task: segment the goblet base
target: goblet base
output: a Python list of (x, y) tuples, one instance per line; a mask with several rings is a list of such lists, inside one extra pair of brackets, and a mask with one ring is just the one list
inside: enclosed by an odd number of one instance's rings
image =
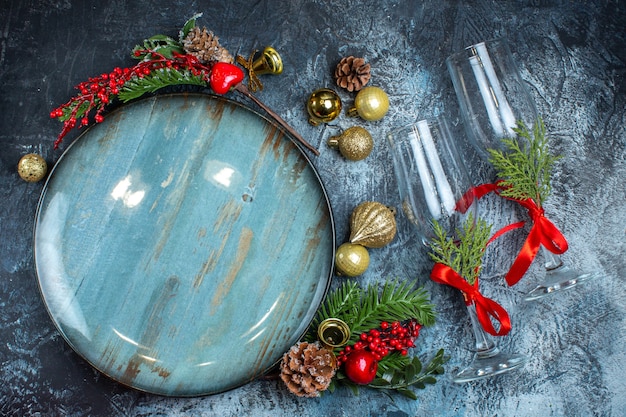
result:
[(480, 351), (476, 352), (472, 361), (469, 365), (454, 376), (453, 381), (456, 383), (463, 383), (490, 377), (508, 372), (519, 368), (526, 363), (528, 359), (525, 355), (517, 354), (509, 354), (501, 352), (497, 347), (484, 351)]
[(543, 298), (556, 292), (572, 288), (599, 276), (599, 272), (582, 272), (572, 269), (565, 265), (562, 264), (554, 269), (546, 269), (546, 274), (544, 282), (540, 284), (527, 294), (524, 299), (526, 301), (531, 301)]

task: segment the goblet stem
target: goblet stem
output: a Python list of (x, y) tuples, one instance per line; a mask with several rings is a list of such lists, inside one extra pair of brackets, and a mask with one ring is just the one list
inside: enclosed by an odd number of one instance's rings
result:
[(542, 246), (541, 248), (545, 261), (545, 277), (543, 282), (538, 285), (526, 295), (525, 300), (530, 301), (537, 300), (559, 291), (571, 288), (597, 277), (600, 272), (583, 272), (572, 269), (564, 264), (560, 256), (554, 254)]
[(510, 354), (502, 352), (497, 346), (491, 336), (485, 332), (478, 320), (474, 303), (467, 306), (475, 341), (475, 354), (470, 364), (456, 375), (452, 380), (456, 383), (462, 383), (498, 375), (518, 368), (527, 362), (527, 356), (519, 354)]

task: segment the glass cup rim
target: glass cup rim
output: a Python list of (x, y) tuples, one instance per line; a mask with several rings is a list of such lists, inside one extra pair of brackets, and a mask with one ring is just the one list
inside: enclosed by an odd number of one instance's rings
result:
[(388, 131), (386, 135), (387, 137), (392, 136), (398, 133), (406, 130), (412, 127), (417, 125), (420, 121), (426, 121), (429, 126), (438, 121), (443, 120), (446, 125), (448, 125), (448, 117), (444, 114), (439, 113), (437, 114), (430, 115), (423, 117), (419, 117), (412, 121), (400, 126), (393, 128)]
[(500, 44), (504, 45), (507, 50), (509, 49), (509, 45), (508, 38), (504, 36), (499, 37), (489, 38), (482, 41), (476, 42), (466, 46), (461, 50), (452, 53), (448, 56), (447, 61), (449, 61), (460, 58), (460, 57), (465, 58), (467, 55), (467, 51), (470, 50), (478, 45), (484, 44), (489, 45), (496, 44)]

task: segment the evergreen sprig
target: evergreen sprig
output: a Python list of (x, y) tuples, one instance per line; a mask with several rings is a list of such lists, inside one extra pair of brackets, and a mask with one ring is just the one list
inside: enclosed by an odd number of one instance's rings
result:
[(148, 61), (154, 59), (154, 52), (169, 59), (173, 58), (175, 53), (184, 54), (185, 52), (181, 43), (174, 39), (166, 35), (155, 35), (146, 39), (145, 39), (141, 45), (137, 45), (133, 48), (131, 56), (136, 59)]
[(403, 321), (412, 318), (416, 319), (420, 324), (427, 326), (433, 324), (435, 319), (434, 305), (430, 303), (427, 291), (422, 288), (414, 288), (411, 283), (395, 281), (385, 282), (381, 291), (373, 284), (364, 289), (353, 281), (346, 281), (336, 290), (330, 293), (321, 307), (311, 325), (311, 330), (307, 335), (307, 340), (316, 340), (316, 329), (322, 321), (328, 318), (338, 318), (347, 323), (351, 330), (350, 344), (355, 343), (361, 333), (366, 332), (373, 328), (377, 328), (381, 322)]
[(434, 224), (435, 237), (431, 242), (431, 248), (430, 257), (435, 262), (444, 264), (451, 268), (473, 285), (479, 277), (482, 264), (482, 259), (485, 248), (490, 238), (491, 230), (491, 226), (485, 220), (478, 218), (475, 222), (471, 213), (463, 224), (461, 229), (456, 229), (454, 238), (450, 237), (439, 223), (435, 221)]
[[(426, 326), (434, 324), (435, 316), (434, 305), (430, 303), (427, 292), (422, 288), (416, 288), (410, 283), (395, 280), (386, 282), (381, 289), (376, 285), (371, 285), (364, 289), (354, 281), (346, 281), (337, 289), (329, 293), (312, 323), (304, 340), (313, 341), (317, 339), (317, 328), (322, 321), (329, 318), (337, 318), (343, 320), (351, 330), (351, 336), (347, 344), (352, 345), (359, 340), (360, 334), (379, 327), (382, 321), (390, 322), (414, 319)], [(444, 373), (443, 365), (448, 359), (444, 354), (440, 349), (424, 368), (418, 357), (404, 356), (395, 351), (379, 360), (377, 376), (367, 387), (398, 392), (410, 398), (418, 399), (410, 387), (422, 389), (428, 384), (436, 383), (435, 375)], [(338, 384), (349, 387), (357, 395), (360, 387), (350, 381), (340, 368), (327, 390), (332, 393)], [(338, 353), (342, 348), (336, 348), (334, 353)]]
[(118, 97), (121, 101), (126, 102), (138, 98), (147, 93), (152, 93), (166, 86), (179, 85), (190, 85), (205, 86), (208, 84), (202, 74), (194, 75), (189, 69), (161, 68), (150, 73), (142, 77), (134, 77), (125, 83), (119, 92)]
[(155, 35), (144, 40), (142, 45), (137, 45), (133, 48), (131, 56), (136, 59), (143, 60), (149, 60), (154, 59), (154, 52), (169, 59), (174, 58), (174, 53), (183, 54), (185, 53), (183, 43), (188, 34), (196, 25), (196, 20), (203, 15), (201, 13), (197, 13), (185, 22), (185, 23), (179, 32), (179, 39), (177, 40), (169, 36), (161, 34)]
[(356, 281), (345, 281), (342, 285), (334, 291), (328, 294), (325, 301), (318, 311), (316, 316), (312, 322), (311, 327), (312, 330), (307, 334), (307, 341), (313, 341), (317, 339), (316, 330), (322, 321), (328, 318), (340, 318), (347, 323), (352, 321), (352, 317), (355, 307), (360, 301), (362, 290)]
[(365, 290), (359, 306), (356, 311), (350, 325), (353, 334), (350, 340), (356, 342), (359, 334), (379, 326), (382, 321), (402, 321), (414, 317), (421, 325), (430, 325), (434, 324), (435, 315), (433, 310), (434, 306), (430, 303), (427, 292), (422, 288), (413, 288), (412, 284), (405, 282), (392, 281), (385, 283), (380, 294), (377, 286), (370, 286)]
[(517, 136), (516, 138), (506, 138), (502, 140), (505, 147), (505, 151), (493, 149), (488, 149), (490, 156), (489, 160), (493, 165), (497, 172), (498, 177), (502, 180), (501, 184), (503, 189), (500, 194), (505, 197), (522, 200), (532, 199), (540, 208), (551, 192), (550, 177), (555, 163), (560, 157), (550, 155), (549, 151), (545, 125), (540, 116), (535, 122), (531, 131), (522, 121), (517, 121), (517, 126), (514, 130)]
[[(420, 389), (424, 389), (427, 384), (434, 384), (437, 382), (436, 375), (440, 375), (444, 373), (443, 365), (447, 362), (448, 358), (444, 353), (444, 349), (440, 349), (424, 368), (418, 357), (412, 358), (395, 353), (389, 356), (388, 360), (379, 364), (379, 371), (376, 379), (371, 383), (367, 385), (371, 388), (393, 390), (415, 400), (417, 399), (416, 394), (408, 388), (412, 387)], [(382, 376), (378, 376), (382, 372)]]

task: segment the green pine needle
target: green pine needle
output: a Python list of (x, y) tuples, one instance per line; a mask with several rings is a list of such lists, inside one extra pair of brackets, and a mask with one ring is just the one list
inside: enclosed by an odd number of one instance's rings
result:
[(497, 172), (498, 177), (502, 180), (503, 191), (499, 194), (505, 197), (523, 200), (528, 199), (533, 199), (540, 208), (551, 192), (550, 177), (555, 163), (560, 157), (554, 157), (549, 154), (546, 130), (543, 120), (539, 117), (533, 126), (532, 133), (522, 121), (517, 121), (517, 126), (514, 130), (518, 138), (506, 138), (502, 140), (507, 151), (489, 149), (490, 160)]
[(191, 85), (206, 86), (207, 84), (202, 75), (194, 75), (188, 70), (179, 70), (171, 68), (162, 68), (153, 71), (149, 74), (141, 78), (135, 77), (125, 83), (118, 95), (119, 99), (125, 102), (138, 98), (145, 94), (154, 92), (166, 86), (179, 85)]
[(427, 293), (423, 288), (413, 289), (412, 285), (406, 282), (393, 281), (385, 283), (380, 294), (377, 287), (369, 286), (366, 290), (360, 306), (350, 326), (353, 334), (352, 338), (355, 343), (359, 334), (379, 326), (382, 321), (392, 322), (405, 320), (409, 318), (414, 318), (423, 325), (433, 325), (435, 317), (433, 307), (429, 302)]
[(473, 285), (479, 277), (482, 264), (482, 259), (486, 245), (490, 238), (491, 230), (491, 226), (484, 220), (479, 218), (474, 222), (473, 216), (470, 214), (464, 223), (461, 230), (456, 229), (455, 238), (449, 237), (441, 225), (436, 220), (433, 224), (435, 233), (435, 237), (431, 242), (431, 250), (430, 257), (435, 262), (447, 265), (468, 281), (468, 283)]

